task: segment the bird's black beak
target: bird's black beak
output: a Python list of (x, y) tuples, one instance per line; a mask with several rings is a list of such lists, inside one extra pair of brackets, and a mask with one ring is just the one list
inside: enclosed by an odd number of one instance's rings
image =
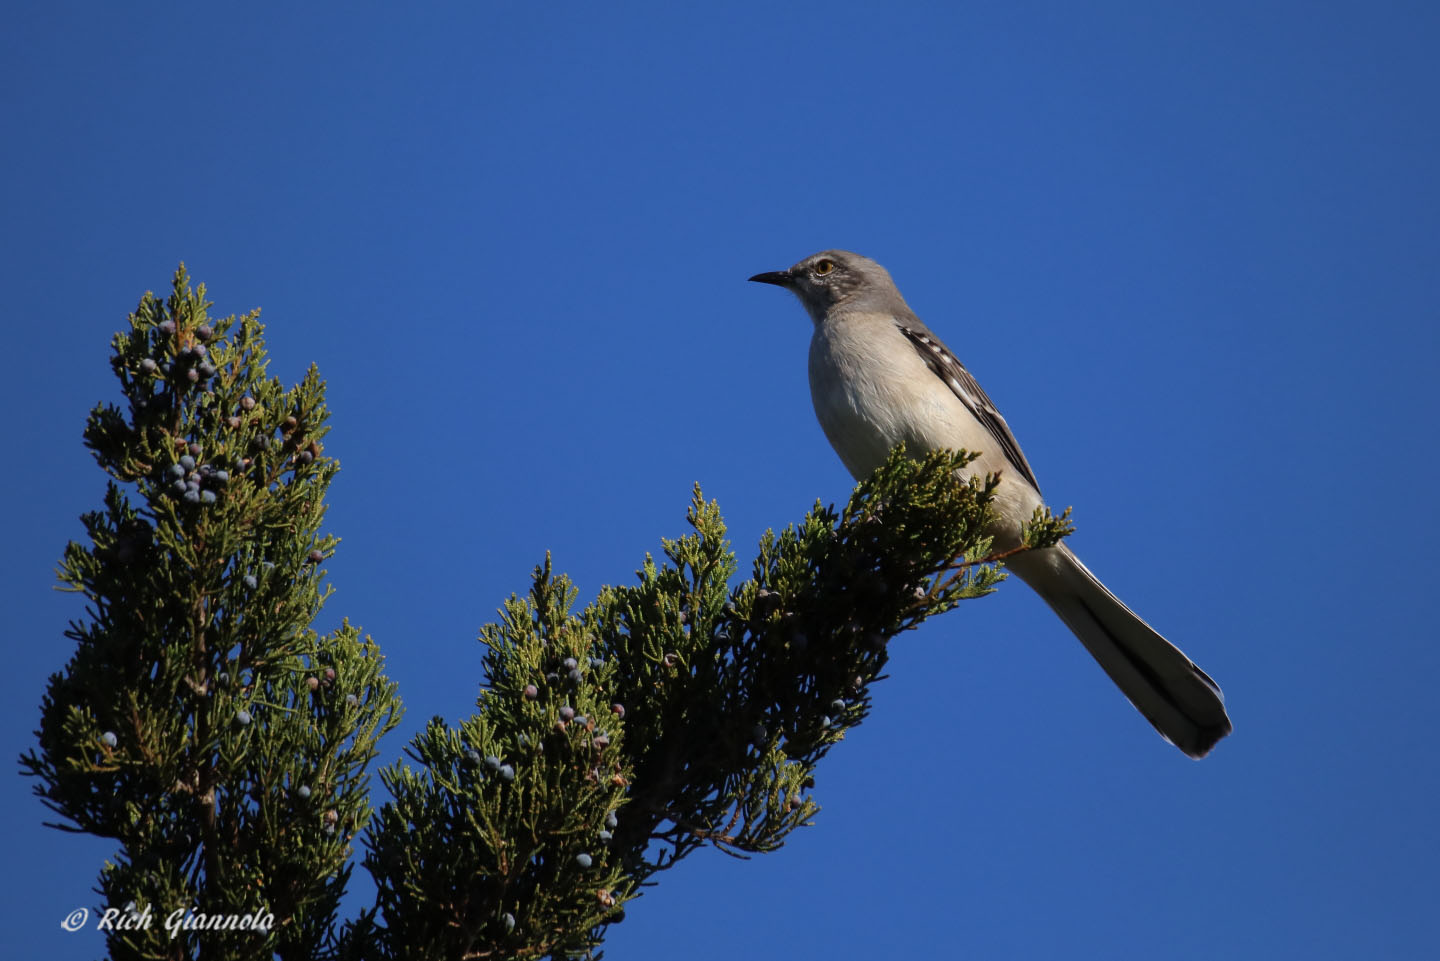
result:
[(770, 284), (788, 288), (794, 286), (794, 279), (789, 271), (774, 271), (757, 274), (747, 279), (750, 281)]

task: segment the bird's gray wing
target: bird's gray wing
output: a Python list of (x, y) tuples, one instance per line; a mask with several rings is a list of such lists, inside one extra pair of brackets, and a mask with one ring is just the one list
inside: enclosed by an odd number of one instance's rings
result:
[(1008, 461), (1038, 492), (1040, 486), (1017, 441), (1005, 420), (975, 379), (935, 335), (923, 326), (907, 326), (899, 323), (898, 328), (907, 337), (930, 368), (956, 395), (996, 441)]

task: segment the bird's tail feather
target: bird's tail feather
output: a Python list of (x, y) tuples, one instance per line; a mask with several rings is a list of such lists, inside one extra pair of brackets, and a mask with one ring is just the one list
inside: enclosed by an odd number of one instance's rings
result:
[(1044, 599), (1067, 625), (1135, 707), (1150, 721), (1160, 734), (1192, 758), (1201, 758), (1232, 729), (1219, 686), (1181, 651), (1167, 641), (1111, 593), (1065, 545), (1053, 549), (1020, 555), (1010, 567)]

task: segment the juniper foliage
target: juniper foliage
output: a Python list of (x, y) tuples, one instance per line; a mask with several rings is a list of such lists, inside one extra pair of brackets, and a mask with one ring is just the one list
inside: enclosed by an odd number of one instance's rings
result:
[[(383, 956), (395, 958), (523, 958), (587, 956), (655, 874), (706, 845), (739, 857), (772, 851), (820, 810), (814, 793), (816, 764), (871, 711), (870, 685), (882, 676), (891, 638), (966, 599), (989, 593), (1004, 575), (991, 559), (986, 527), (997, 478), (960, 480), (956, 472), (973, 458), (962, 452), (938, 452), (916, 462), (897, 450), (876, 474), (859, 485), (843, 512), (818, 504), (799, 525), (763, 538), (750, 578), (732, 585), (738, 566), (717, 507), (696, 489), (687, 515), (693, 533), (663, 544), (664, 560), (646, 559), (635, 585), (607, 588), (584, 610), (573, 612), (577, 590), (545, 560), (525, 597), (513, 596), (482, 634), (487, 682), (471, 719), (452, 729), (436, 718), (409, 750), (419, 768), (395, 765), (382, 775), (393, 796), (366, 837), (366, 862), (380, 886), (379, 916), (368, 933)], [(1026, 532), (1028, 547), (1052, 546), (1069, 531), (1068, 518), (1039, 513)]]
[[(330, 592), (321, 566), (338, 541), (320, 533), (325, 493), (339, 465), (322, 452), (328, 414), (317, 370), (289, 389), (265, 377), (266, 357), (258, 313), (211, 321), (203, 285), (192, 290), (182, 265), (165, 300), (146, 294), (113, 344), (112, 364), (126, 405), (100, 405), (90, 415), (83, 438), (109, 479), (103, 509), (83, 516), (88, 542), (68, 544), (58, 573), (63, 587), (85, 597), (86, 617), (68, 626), (75, 654), (48, 682), (35, 749), (21, 759), (44, 803), (64, 820), (52, 826), (116, 839), (118, 854), (100, 873), (98, 894), (122, 919), (153, 914), (148, 929), (106, 931), (111, 958), (313, 958), (323, 954), (350, 871), (350, 839), (370, 818), (365, 770), (380, 736), (397, 722), (400, 706), (377, 647), (348, 622), (322, 636), (311, 627)], [(177, 907), (209, 915), (257, 915), (265, 931), (182, 931), (175, 939), (160, 921)]]
[[(644, 560), (634, 583), (606, 588), (580, 611), (574, 585), (545, 558), (525, 595), (512, 596), (482, 633), (484, 678), (474, 714), (455, 726), (435, 717), (381, 777), (391, 796), (372, 820), (365, 769), (402, 710), (377, 646), (347, 622), (322, 636), (312, 626), (329, 594), (321, 565), (338, 542), (320, 533), (326, 491), (339, 466), (325, 451), (324, 385), (314, 367), (291, 389), (269, 378), (258, 313), (210, 321), (203, 286), (192, 290), (182, 265), (164, 302), (147, 294), (112, 347), (126, 408), (102, 404), (91, 413), (84, 440), (110, 478), (103, 509), (83, 516), (89, 543), (69, 544), (58, 575), (86, 600), (86, 617), (69, 625), (75, 654), (48, 682), (35, 749), (21, 759), (62, 828), (116, 839), (120, 851), (101, 873), (98, 894), (125, 918), (187, 906), (208, 915), (269, 915), (263, 931), (168, 931), (160, 924), (106, 932), (111, 958), (591, 958), (632, 900), (663, 871), (705, 846), (741, 858), (773, 851), (818, 814), (816, 765), (872, 708), (871, 685), (882, 678), (892, 638), (965, 600), (989, 593), (1005, 575), (985, 533), (998, 478), (960, 478), (971, 454), (941, 451), (915, 460), (899, 450), (838, 509), (817, 504), (799, 524), (765, 536), (744, 580), (717, 505), (695, 488), (687, 515), (691, 531)], [(375, 904), (347, 921), (337, 917), (358, 835), (377, 889)], [(1038, 512), (1026, 531), (1025, 548), (1050, 547), (1070, 531), (1068, 516)]]

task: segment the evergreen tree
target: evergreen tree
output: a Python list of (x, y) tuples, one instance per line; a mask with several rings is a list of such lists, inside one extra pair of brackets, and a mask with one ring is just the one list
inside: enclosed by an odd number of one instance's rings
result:
[[(376, 646), (347, 623), (323, 636), (311, 627), (327, 596), (321, 567), (337, 540), (320, 534), (325, 492), (339, 465), (321, 449), (328, 415), (316, 369), (290, 390), (267, 377), (259, 313), (212, 322), (203, 286), (191, 291), (182, 265), (167, 301), (147, 294), (111, 346), (127, 409), (102, 404), (91, 413), (83, 438), (110, 479), (102, 510), (82, 517), (90, 543), (68, 545), (58, 576), (87, 600), (86, 619), (69, 625), (76, 652), (62, 671), (52, 676), (42, 706), (38, 750), (21, 759), (46, 804), (77, 830), (117, 840), (120, 851), (101, 873), (98, 891), (114, 922), (105, 938), (111, 958), (313, 958), (323, 954), (350, 871), (350, 839), (370, 818), (365, 770), (380, 736), (398, 721), (400, 704)], [(171, 911), (194, 908), (195, 918), (250, 916), (250, 930), (182, 930), (173, 939), (165, 924)]]
[[(112, 479), (103, 510), (84, 517), (91, 544), (68, 546), (59, 576), (88, 599), (87, 620), (70, 625), (78, 650), (44, 697), (38, 749), (21, 759), (44, 801), (75, 829), (117, 839), (121, 853), (101, 872), (100, 895), (121, 919), (190, 906), (209, 916), (264, 915), (263, 931), (189, 931), (173, 941), (161, 923), (106, 934), (112, 958), (246, 957), (396, 959), (587, 957), (656, 873), (706, 845), (740, 857), (772, 851), (818, 812), (814, 775), (819, 760), (868, 714), (892, 637), (965, 600), (990, 592), (1004, 576), (984, 534), (997, 478), (959, 480), (970, 454), (943, 451), (912, 461), (900, 449), (837, 510), (817, 504), (800, 524), (763, 538), (749, 578), (741, 580), (717, 505), (695, 490), (688, 513), (691, 534), (663, 543), (663, 561), (647, 557), (633, 585), (608, 588), (579, 612), (575, 587), (546, 560), (483, 632), (485, 675), (474, 715), (454, 727), (435, 717), (382, 777), (392, 797), (371, 823), (364, 770), (401, 708), (376, 646), (348, 624), (322, 637), (311, 626), (326, 596), (319, 567), (336, 542), (319, 534), (325, 491), (338, 466), (320, 449), (327, 413), (316, 371), (288, 391), (266, 377), (258, 316), (208, 321), (203, 287), (191, 292), (182, 267), (167, 303), (147, 295), (114, 345), (113, 363), (130, 410), (103, 405), (92, 413), (84, 438)], [(361, 831), (377, 903), (342, 923), (336, 909), (350, 871), (350, 839)], [(1042, 513), (1028, 527), (1025, 549), (1053, 544), (1069, 532), (1068, 518)]]

